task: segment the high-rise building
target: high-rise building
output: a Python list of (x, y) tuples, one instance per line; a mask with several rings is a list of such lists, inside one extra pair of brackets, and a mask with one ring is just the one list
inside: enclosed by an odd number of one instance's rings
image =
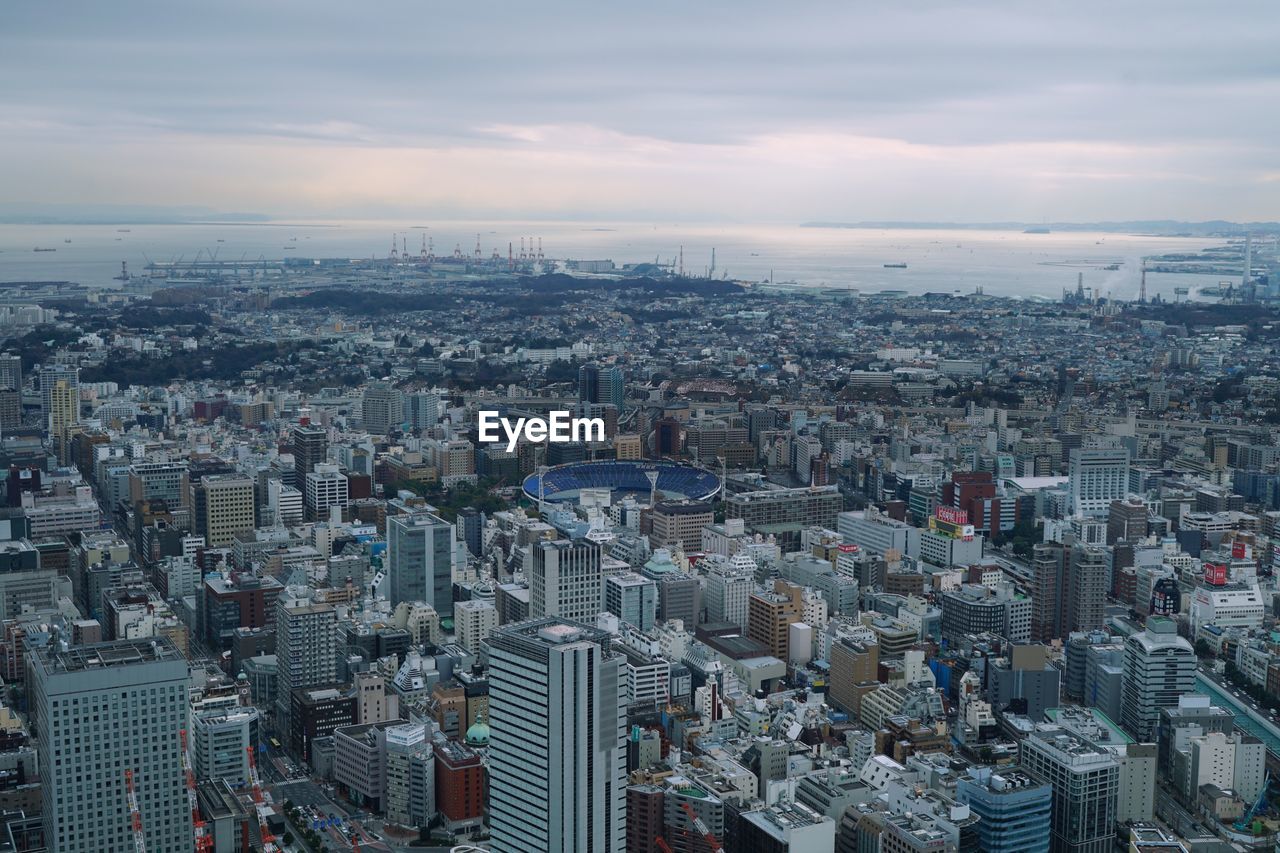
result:
[(578, 398), (581, 403), (601, 403), (601, 371), (599, 365), (592, 363), (582, 365), (579, 369), (578, 380)]
[(153, 850), (179, 851), (193, 849), (193, 832), (182, 763), (180, 731), (186, 722), (189, 670), (181, 651), (164, 637), (77, 646), (61, 652), (52, 646), (29, 654), (29, 704), (36, 721), (44, 842), (47, 849), (68, 853), (133, 850), (134, 840), (125, 782), (126, 771), (132, 774), (146, 844)]
[(1195, 692), (1197, 660), (1192, 645), (1177, 633), (1176, 622), (1166, 617), (1152, 617), (1148, 619), (1145, 629), (1126, 638), (1123, 659), (1124, 673), (1120, 723), (1139, 741), (1150, 742), (1155, 740), (1161, 709), (1178, 707), (1180, 696)]
[(1106, 518), (1112, 501), (1125, 499), (1128, 488), (1129, 453), (1126, 448), (1073, 448), (1070, 455), (1069, 481), (1073, 515)]
[(605, 399), (600, 401), (613, 405), (620, 416), (625, 411), (625, 374), (621, 367), (613, 366), (606, 373), (607, 387), (602, 393)]
[(52, 410), (51, 394), (58, 382), (65, 381), (68, 386), (75, 390), (78, 398), (79, 378), (79, 368), (73, 365), (59, 364), (43, 365), (37, 375), (39, 389), (41, 396), (42, 413), (48, 418)]
[(1050, 839), (1043, 829), (1050, 823), (1052, 804), (1052, 787), (1016, 766), (992, 767), (975, 766), (957, 781), (956, 801), (967, 805), (981, 819), (977, 827), (982, 851), (986, 853), (1049, 853)]
[(529, 573), (530, 593), (530, 618), (550, 616), (592, 624), (602, 609), (603, 583), (602, 555), (600, 545), (585, 539), (576, 541), (564, 540), (543, 540), (532, 544), (532, 567)]
[(305, 483), (306, 476), (327, 460), (329, 442), (327, 429), (309, 426), (296, 426), (291, 434), (297, 484), (301, 486)]
[(1057, 725), (1039, 724), (1020, 742), (1019, 764), (1035, 776), (1048, 782), (1053, 790), (1049, 840), (1051, 853), (1108, 853), (1113, 847), (1115, 838), (1116, 808), (1120, 770), (1119, 761), (1112, 753)]
[(727, 559), (703, 560), (708, 567), (704, 597), (707, 622), (728, 622), (745, 629), (748, 613), (748, 598), (754, 584), (755, 562), (745, 552), (741, 551)]
[(658, 591), (654, 580), (631, 572), (626, 572), (605, 577), (604, 600), (604, 609), (626, 623), (645, 631), (653, 627), (656, 619)]
[(777, 580), (772, 591), (761, 590), (751, 593), (748, 598), (748, 615), (747, 636), (764, 646), (771, 655), (784, 661), (788, 660), (789, 630), (791, 624), (802, 620), (802, 587), (785, 581)]
[(413, 429), (421, 429), (433, 427), (439, 421), (440, 413), (440, 400), (437, 395), (427, 392), (418, 392), (407, 395), (405, 399), (406, 413), (407, 420)]
[(65, 379), (58, 379), (48, 390), (48, 430), (60, 464), (65, 465), (71, 464), (70, 446), (72, 434), (72, 429), (79, 420), (79, 388)]
[(362, 398), (362, 419), (364, 427), (369, 433), (376, 435), (385, 435), (401, 426), (405, 422), (403, 393), (387, 382), (373, 382), (364, 392)]
[(1147, 536), (1149, 508), (1140, 497), (1130, 496), (1124, 500), (1113, 500), (1109, 506), (1107, 528), (1107, 545), (1113, 545), (1120, 540), (1134, 543)]
[(589, 849), (601, 853), (623, 853), (625, 846), (626, 783), (625, 714), (621, 659), (613, 650), (608, 633), (562, 619), (542, 618), (498, 629), (490, 638), (489, 669), (489, 808), (492, 849), (497, 853), (575, 853)]
[(454, 621), (458, 644), (472, 654), (479, 654), (481, 641), (485, 640), (498, 625), (498, 612), (493, 602), (481, 599), (473, 599), (457, 602), (454, 606)]
[(0, 389), (5, 389), (17, 391), (21, 391), (23, 384), (21, 356), (3, 353), (0, 357)]
[(434, 751), (427, 733), (427, 726), (421, 723), (408, 723), (385, 727), (385, 814), (388, 822), (407, 827), (427, 826), (436, 815), (435, 767)]
[(238, 787), (250, 783), (247, 747), (252, 746), (256, 749), (261, 740), (259, 728), (259, 711), (252, 707), (236, 707), (195, 711), (191, 714), (189, 738), (193, 772), (198, 780), (224, 780)]
[(336, 677), (336, 610), (330, 605), (312, 601), (309, 590), (299, 587), (287, 587), (276, 601), (276, 650), (277, 666), (275, 724), (277, 732), (291, 735), (290, 716), (294, 690), (333, 683)]
[(650, 513), (651, 531), (650, 538), (654, 548), (673, 548), (678, 545), (687, 553), (697, 552), (701, 546), (702, 528), (714, 522), (714, 512), (709, 502), (687, 501), (658, 501)]
[(196, 535), (203, 536), (208, 547), (215, 548), (229, 547), (233, 543), (236, 533), (254, 530), (255, 524), (254, 487), (253, 480), (246, 476), (234, 474), (216, 474), (203, 477), (192, 486), (194, 527)]
[(454, 526), (431, 512), (410, 513), (387, 518), (387, 558), (389, 593), (391, 603), (423, 601), (432, 606), (442, 618), (453, 613), (452, 589), (455, 530)]
[(315, 466), (305, 477), (304, 503), (307, 516), (314, 521), (328, 520), (332, 507), (346, 507), (350, 501), (350, 481), (337, 465), (323, 463)]

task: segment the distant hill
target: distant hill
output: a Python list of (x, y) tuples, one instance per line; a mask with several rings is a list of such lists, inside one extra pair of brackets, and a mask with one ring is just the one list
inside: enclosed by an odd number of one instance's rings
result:
[(877, 229), (944, 229), (967, 230), (1010, 230), (1041, 229), (1050, 231), (1138, 233), (1171, 236), (1208, 236), (1241, 235), (1247, 232), (1254, 233), (1280, 234), (1280, 222), (1273, 221), (1240, 223), (1223, 220), (1192, 222), (1173, 220), (1131, 220), (1125, 221), (1077, 222), (984, 222), (980, 223), (901, 221), (870, 221), (848, 222), (814, 221), (801, 223), (801, 227), (814, 228)]

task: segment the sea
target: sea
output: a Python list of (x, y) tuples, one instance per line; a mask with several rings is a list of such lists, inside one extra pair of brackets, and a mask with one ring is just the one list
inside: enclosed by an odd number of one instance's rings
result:
[[(1025, 233), (1020, 231), (953, 229), (900, 229), (663, 223), (404, 221), (276, 221), (244, 223), (0, 225), (0, 282), (69, 281), (96, 288), (116, 288), (123, 261), (135, 275), (150, 261), (176, 262), (297, 258), (387, 258), (393, 246), (416, 257), (426, 242), (435, 253), (473, 255), (478, 244), (483, 256), (541, 252), (545, 259), (611, 260), (618, 265), (647, 262), (666, 264), (687, 274), (804, 288), (856, 290), (865, 293), (884, 291), (970, 293), (980, 288), (989, 296), (1054, 299), (1075, 288), (1082, 273), (1084, 286), (1102, 296), (1128, 301), (1138, 297), (1142, 258), (1169, 253), (1191, 253), (1224, 243), (1221, 239), (1078, 232)], [(1222, 276), (1149, 272), (1147, 276), (1147, 296), (1191, 298), (1223, 281)]]

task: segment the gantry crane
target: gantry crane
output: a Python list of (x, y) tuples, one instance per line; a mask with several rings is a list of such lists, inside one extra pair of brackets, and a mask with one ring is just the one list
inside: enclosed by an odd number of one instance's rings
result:
[(126, 785), (127, 799), (136, 853), (146, 853), (145, 837), (138, 803), (134, 786), (133, 772), (130, 768), (124, 771)]

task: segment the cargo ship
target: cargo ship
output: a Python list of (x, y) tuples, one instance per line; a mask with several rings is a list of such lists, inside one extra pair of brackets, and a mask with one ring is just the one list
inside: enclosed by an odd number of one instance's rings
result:
[(908, 265), (904, 262), (899, 262), (897, 263), (885, 263), (882, 267), (889, 269), (906, 269)]

